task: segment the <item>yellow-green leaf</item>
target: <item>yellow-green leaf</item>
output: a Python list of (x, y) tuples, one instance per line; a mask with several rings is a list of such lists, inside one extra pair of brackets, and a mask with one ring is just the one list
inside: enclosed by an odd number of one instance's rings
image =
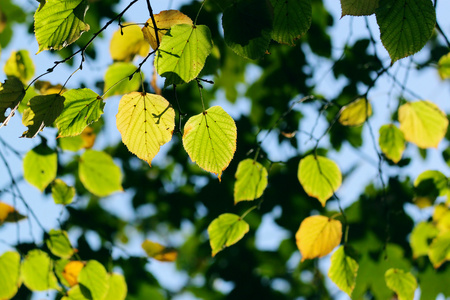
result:
[(6, 222), (13, 222), (11, 223), (17, 222), (26, 218), (26, 217), (22, 215), (12, 206), (6, 203), (0, 201), (0, 225), (1, 225)]
[(414, 293), (417, 287), (417, 282), (414, 276), (410, 272), (406, 272), (400, 269), (392, 268), (386, 271), (385, 276), (386, 285), (397, 294), (399, 300), (414, 300)]
[(143, 80), (143, 74), (136, 73), (130, 80), (129, 76), (135, 72), (137, 68), (134, 64), (130, 63), (122, 62), (116, 62), (108, 67), (106, 71), (104, 80), (105, 84), (104, 88), (105, 98), (110, 97), (116, 95), (123, 95), (127, 93), (134, 92), (138, 90), (140, 86), (141, 82), (141, 77)]
[(92, 300), (92, 299), (85, 288), (84, 290), (84, 295), (81, 289), (80, 285), (75, 285), (68, 291), (66, 296), (65, 296), (60, 300)]
[(127, 295), (127, 285), (124, 276), (120, 274), (114, 273), (109, 276), (109, 287), (108, 292), (104, 299), (102, 300), (125, 300), (125, 299)]
[(214, 258), (215, 255), (226, 247), (228, 247), (236, 243), (243, 238), (243, 237), (249, 230), (249, 226), (240, 216), (228, 213), (226, 213), (221, 215), (217, 218), (212, 221), (208, 227), (208, 232), (210, 239), (210, 243), (212, 250), (212, 255)]
[(15, 296), (21, 284), (20, 275), (20, 256), (18, 252), (9, 251), (4, 253), (0, 257), (0, 299), (5, 300), (10, 299)]
[(32, 59), (30, 57), (28, 50), (21, 50), (17, 51), (12, 51), (10, 57), (5, 64), (4, 69), (5, 74), (9, 77), (13, 76), (18, 78), (24, 83), (28, 82), (34, 75), (35, 69)]
[(254, 200), (262, 196), (263, 192), (267, 186), (267, 179), (268, 173), (265, 167), (259, 163), (251, 159), (245, 159), (239, 163), (235, 176), (236, 180), (234, 188), (234, 196), (235, 204), (241, 201), (249, 200), (248, 201)]
[(62, 230), (55, 230), (50, 230), (48, 239), (46, 240), (46, 244), (50, 251), (56, 256), (67, 259), (71, 257), (75, 252), (70, 242), (67, 232)]
[(335, 251), (331, 257), (330, 267), (328, 273), (329, 278), (343, 291), (351, 297), (352, 292), (355, 286), (357, 273), (358, 269), (358, 264), (352, 257), (348, 256), (345, 252), (344, 246), (341, 246)]
[(394, 163), (398, 163), (401, 159), (403, 153), (405, 149), (405, 139), (403, 134), (401, 130), (397, 128), (394, 124), (383, 125), (381, 128), (380, 126), (379, 135), (379, 143), (381, 151), (386, 155), (386, 157), (393, 161)]
[[(14, 77), (9, 77), (2, 85), (0, 82), (0, 128), (7, 125), (10, 119), (14, 114), (25, 95), (25, 91), (22, 82), (18, 78)], [(4, 115), (8, 109), (12, 109), (7, 116)]]
[(439, 268), (445, 261), (450, 260), (450, 231), (444, 231), (437, 236), (432, 242), (428, 250), (428, 255), (430, 260), (435, 268)]
[(148, 256), (155, 259), (160, 261), (171, 262), (176, 260), (178, 254), (176, 250), (172, 248), (167, 248), (164, 246), (158, 243), (149, 240), (145, 240), (142, 244), (142, 247)]
[(166, 99), (161, 96), (153, 94), (133, 92), (127, 95), (123, 96), (119, 104), (118, 113), (116, 117), (117, 127), (122, 136), (122, 140), (129, 150), (140, 158), (151, 164), (151, 162), (162, 146), (171, 140), (175, 124), (175, 114), (174, 110)]
[(214, 106), (200, 114), (191, 117), (184, 126), (183, 144), (192, 161), (197, 163), (197, 165), (207, 171), (217, 174), (220, 181), (222, 171), (226, 169), (231, 161), (236, 150), (237, 130), (234, 120), (219, 106)]
[(422, 208), (427, 207), (432, 205), (438, 196), (446, 196), (448, 189), (448, 185), (449, 183), (447, 178), (444, 174), (439, 171), (433, 170), (428, 170), (423, 172), (418, 176), (414, 182), (414, 190), (415, 194), (414, 201), (418, 207)]
[(444, 112), (438, 108), (438, 106), (429, 101), (418, 101), (414, 102), (410, 102), (402, 105), (398, 111), (398, 117), (400, 124), (400, 129), (403, 133), (406, 140), (417, 145), (418, 147), (422, 148), (437, 147), (439, 143), (444, 137), (446, 133), (448, 125), (448, 120)]
[[(110, 44), (110, 53), (113, 60), (118, 61), (122, 61), (127, 62), (132, 61), (136, 54), (145, 57), (149, 51), (149, 45), (145, 40), (143, 34), (140, 29), (139, 25), (124, 23), (125, 27), (119, 28), (113, 35)], [(122, 74), (125, 76), (128, 74)]]
[(442, 80), (450, 78), (450, 53), (448, 53), (440, 58), (438, 62), (438, 72)]
[(372, 114), (372, 108), (370, 102), (364, 98), (358, 98), (358, 99), (343, 107), (341, 113), (339, 117), (339, 121), (342, 125), (347, 126), (358, 126), (363, 124)]
[(379, 0), (341, 0), (342, 17), (347, 16), (345, 15), (358, 16), (365, 16), (374, 14), (376, 9), (378, 8)]
[(24, 177), (28, 182), (42, 191), (55, 179), (57, 171), (57, 153), (46, 145), (41, 144), (29, 151), (25, 156), (23, 160)]
[(75, 188), (67, 185), (63, 180), (59, 179), (55, 179), (52, 184), (52, 196), (55, 203), (56, 204), (60, 204), (67, 205), (71, 203), (75, 195)]
[(302, 255), (301, 261), (325, 256), (330, 253), (333, 249), (339, 245), (342, 237), (342, 225), (340, 221), (323, 216), (318, 215), (305, 218), (302, 222), (296, 234), (296, 243)]
[(29, 289), (33, 291), (43, 291), (51, 289), (57, 289), (58, 287), (57, 280), (53, 272), (53, 263), (48, 254), (40, 250), (37, 249), (29, 251), (22, 264), (21, 268), (22, 278), (25, 285)]
[(109, 286), (109, 276), (106, 271), (102, 264), (94, 260), (89, 260), (80, 272), (78, 276), (78, 282), (80, 286), (82, 294), (86, 297), (92, 300), (104, 300), (108, 292)]
[(413, 254), (413, 258), (417, 258), (424, 255), (428, 254), (429, 245), (432, 238), (433, 239), (437, 236), (439, 232), (437, 228), (431, 223), (427, 222), (419, 222), (414, 228), (411, 233), (410, 238), (410, 243)]
[(326, 202), (340, 186), (342, 182), (342, 175), (339, 168), (335, 162), (325, 157), (317, 156), (311, 154), (301, 160), (299, 164), (298, 173), (298, 178), (303, 188), (308, 195), (317, 199), (321, 202), (324, 207)]

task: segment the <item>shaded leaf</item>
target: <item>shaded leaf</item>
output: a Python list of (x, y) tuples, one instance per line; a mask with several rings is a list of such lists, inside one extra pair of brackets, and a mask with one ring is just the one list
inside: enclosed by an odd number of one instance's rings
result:
[[(7, 125), (10, 119), (14, 114), (25, 95), (25, 91), (22, 83), (18, 78), (14, 77), (9, 77), (2, 85), (0, 82), (0, 128)], [(11, 110), (6, 117), (5, 114), (8, 109), (12, 109)]]
[(94, 300), (103, 300), (106, 296), (108, 292), (109, 286), (109, 276), (106, 271), (102, 264), (94, 260), (89, 260), (85, 265), (78, 275), (78, 282), (80, 286), (81, 293), (87, 298)]
[[(20, 275), (20, 256), (18, 252), (8, 251), (0, 255), (0, 299), (10, 299), (15, 296), (21, 284)], [(0, 201), (0, 205), (2, 204)]]
[(149, 240), (145, 240), (142, 244), (142, 247), (148, 256), (155, 259), (160, 261), (171, 262), (176, 260), (178, 254), (176, 250), (172, 248), (167, 248), (164, 246), (158, 243)]
[(60, 204), (67, 205), (71, 203), (72, 203), (73, 199), (75, 196), (75, 188), (67, 185), (63, 180), (59, 179), (55, 179), (52, 184), (52, 196), (55, 203), (56, 204)]
[(24, 177), (29, 183), (37, 188), (42, 191), (55, 179), (57, 171), (57, 153), (46, 145), (45, 144), (41, 144), (27, 152), (23, 160)]
[(379, 0), (341, 0), (342, 17), (347, 16), (345, 15), (358, 16), (365, 16), (374, 14), (379, 4)]
[(414, 202), (421, 208), (427, 207), (432, 205), (438, 196), (446, 196), (448, 189), (448, 185), (449, 183), (447, 177), (439, 171), (432, 170), (428, 170), (423, 172), (418, 176), (414, 182), (415, 192)]
[(17, 51), (12, 51), (10, 57), (5, 64), (4, 69), (5, 74), (9, 77), (13, 76), (19, 78), (24, 84), (28, 81), (34, 76), (35, 68), (34, 64), (29, 54), (28, 50), (21, 50)]
[(346, 254), (345, 251), (344, 246), (340, 246), (333, 254), (331, 257), (331, 262), (330, 267), (328, 273), (329, 278), (343, 291), (351, 297), (352, 292), (355, 286), (358, 267), (358, 263), (351, 257)]
[[(149, 45), (145, 40), (139, 26), (135, 24), (123, 23), (124, 27), (118, 29), (113, 35), (110, 42), (110, 53), (113, 60), (118, 61), (122, 61), (127, 62), (132, 61), (136, 54), (144, 57), (148, 54), (149, 50)], [(128, 74), (122, 74), (125, 76)]]
[(267, 186), (267, 179), (268, 173), (265, 167), (259, 163), (251, 159), (245, 159), (239, 163), (236, 173), (236, 181), (234, 187), (234, 196), (235, 204), (241, 201), (249, 200), (248, 201), (254, 200), (262, 196), (263, 192)]
[(47, 253), (37, 249), (29, 251), (23, 262), (21, 268), (22, 278), (25, 285), (32, 291), (43, 291), (51, 289), (58, 289), (57, 280), (53, 272), (53, 263)]
[(22, 215), (12, 206), (6, 203), (0, 201), (0, 225), (1, 225), (6, 222), (17, 222), (26, 218), (26, 217)]
[(342, 125), (347, 126), (358, 126), (363, 124), (372, 114), (372, 108), (370, 102), (364, 98), (358, 98), (358, 99), (343, 107), (341, 113), (339, 117), (339, 121)]
[(415, 291), (417, 287), (417, 282), (414, 276), (410, 272), (406, 272), (400, 269), (390, 268), (392, 269), (387, 270), (385, 274), (385, 278), (387, 286), (392, 290), (396, 292), (399, 300), (413, 300)]
[(380, 148), (384, 155), (395, 163), (398, 163), (401, 159), (401, 158), (406, 146), (405, 143), (406, 142), (403, 134), (401, 130), (397, 128), (394, 124), (383, 125), (381, 128), (380, 126), (379, 135), (379, 144)]
[(249, 227), (248, 223), (243, 220), (240, 216), (228, 213), (226, 213), (221, 215), (217, 218), (212, 221), (208, 227), (208, 232), (210, 239), (210, 243), (212, 250), (212, 254), (213, 258), (215, 255), (226, 247), (228, 247), (236, 243), (243, 238), (244, 235), (249, 231)]

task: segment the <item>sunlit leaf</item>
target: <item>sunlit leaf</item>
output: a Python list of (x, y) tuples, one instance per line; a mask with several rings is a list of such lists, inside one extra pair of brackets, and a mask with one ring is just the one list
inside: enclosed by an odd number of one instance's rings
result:
[(439, 109), (435, 104), (429, 101), (418, 101), (414, 102), (409, 102), (401, 106), (398, 111), (398, 117), (400, 124), (400, 129), (403, 133), (406, 140), (415, 144), (421, 148), (437, 147), (440, 141), (444, 138), (448, 125), (448, 120), (444, 112)]
[(379, 0), (341, 0), (342, 17), (347, 15), (356, 16), (365, 16), (374, 14), (379, 4)]
[(432, 205), (438, 196), (446, 196), (448, 189), (448, 185), (449, 183), (447, 177), (439, 171), (432, 170), (428, 170), (423, 172), (418, 176), (414, 182), (415, 192), (415, 196), (414, 200), (417, 205), (421, 208), (427, 207)]
[(117, 127), (122, 136), (122, 140), (129, 150), (136, 155), (150, 164), (153, 159), (159, 151), (161, 146), (165, 144), (171, 140), (175, 124), (175, 114), (174, 110), (166, 99), (161, 96), (153, 94), (133, 92), (122, 97), (119, 106), (118, 113), (116, 117)]
[(424, 255), (427, 255), (429, 247), (430, 241), (438, 235), (438, 230), (432, 223), (424, 222), (419, 222), (414, 228), (411, 233), (410, 238), (410, 243), (412, 250), (414, 259)]
[(139, 75), (139, 73), (134, 74), (134, 75), (130, 81), (129, 76), (135, 72), (137, 68), (134, 64), (130, 63), (122, 62), (116, 62), (108, 67), (106, 71), (104, 79), (105, 83), (104, 90), (105, 95), (104, 96), (105, 98), (110, 97), (116, 95), (123, 95), (132, 92), (136, 91), (139, 89), (141, 82), (141, 78), (143, 81), (143, 74)]
[(23, 281), (27, 288), (33, 291), (43, 291), (51, 289), (57, 289), (58, 287), (56, 278), (53, 272), (53, 263), (47, 253), (37, 249), (29, 251), (22, 264), (21, 269), (22, 277)]
[(4, 300), (11, 299), (17, 292), (21, 284), (20, 275), (20, 257), (19, 253), (11, 251), (7, 251), (0, 256), (0, 299)]
[(25, 83), (29, 81), (34, 75), (35, 69), (33, 62), (30, 57), (28, 50), (21, 50), (17, 51), (12, 51), (10, 57), (7, 61), (4, 67), (4, 72), (8, 77), (12, 76), (16, 77)]
[[(123, 23), (124, 27), (120, 28), (113, 34), (110, 44), (110, 51), (112, 59), (116, 61), (121, 61), (128, 62), (132, 60), (136, 54), (145, 57), (148, 53), (150, 48), (148, 44), (145, 40), (139, 26), (135, 24)], [(127, 73), (122, 75), (127, 76)]]
[(448, 53), (440, 58), (438, 62), (438, 71), (440, 76), (442, 80), (450, 78), (450, 53)]
[(6, 203), (0, 201), (0, 225), (4, 223), (5, 222), (17, 222), (26, 218), (26, 217), (22, 215), (12, 206)]
[(52, 184), (52, 196), (55, 203), (56, 204), (61, 204), (66, 205), (71, 204), (75, 195), (75, 188), (67, 185), (63, 180), (59, 179), (55, 179)]
[(202, 113), (191, 117), (184, 126), (183, 144), (192, 161), (205, 170), (217, 174), (220, 181), (222, 171), (226, 169), (232, 159), (236, 149), (237, 129), (234, 120), (219, 106), (214, 106)]
[(414, 300), (414, 293), (417, 287), (417, 281), (413, 275), (409, 272), (406, 272), (400, 269), (390, 268), (392, 269), (387, 270), (385, 274), (385, 278), (387, 286), (392, 290), (396, 292), (399, 300)]
[(28, 182), (42, 191), (55, 179), (57, 171), (57, 153), (46, 145), (45, 144), (41, 144), (36, 147), (30, 150), (25, 156), (23, 160), (24, 177)]
[(78, 278), (79, 274), (86, 264), (80, 261), (69, 261), (65, 266), (62, 272), (62, 275), (67, 282), (71, 287), (77, 284), (78, 284)]
[(335, 251), (331, 257), (330, 267), (328, 273), (329, 278), (343, 291), (351, 297), (352, 292), (355, 286), (358, 267), (358, 263), (351, 257), (346, 254), (345, 251), (344, 246), (341, 246)]
[(324, 207), (326, 202), (340, 186), (342, 182), (342, 176), (338, 166), (335, 162), (325, 157), (312, 155), (309, 155), (300, 161), (298, 171), (298, 178), (303, 188), (308, 195), (317, 199), (321, 202)]
[(80, 179), (84, 186), (92, 193), (100, 197), (107, 196), (114, 192), (122, 191), (122, 184), (121, 186), (122, 177), (120, 168), (115, 164), (111, 156), (104, 152), (92, 150), (86, 150), (80, 158), (79, 165), (79, 173)]
[(239, 163), (235, 176), (236, 180), (234, 188), (234, 199), (236, 203), (247, 200), (251, 201), (261, 197), (264, 191), (267, 186), (267, 179), (268, 173), (265, 167), (259, 163), (251, 159), (245, 159)]
[(435, 209), (433, 215), (433, 221), (436, 225), (437, 229), (441, 232), (448, 231), (450, 230), (450, 211), (449, 206), (448, 208), (446, 204), (441, 203), (441, 204), (435, 206)]
[(85, 15), (88, 8), (88, 0), (67, 0), (63, 1), (59, 0), (46, 0), (45, 4), (40, 6), (40, 9), (37, 10), (34, 16), (35, 23), (34, 24), (36, 38), (39, 45), (39, 49), (38, 53), (42, 51), (51, 49), (55, 50), (59, 50), (69, 45), (77, 40), (83, 32), (88, 31), (90, 28), (88, 24), (84, 22)]
[(157, 260), (162, 261), (171, 262), (176, 260), (178, 254), (176, 250), (172, 248), (167, 248), (164, 246), (158, 243), (149, 240), (145, 240), (142, 244), (142, 247), (145, 251), (148, 256)]
[(109, 276), (109, 287), (108, 292), (103, 300), (125, 300), (127, 295), (127, 285), (124, 276), (120, 274), (114, 273)]
[(212, 255), (213, 257), (219, 252), (225, 248), (230, 246), (236, 243), (243, 238), (244, 235), (249, 231), (249, 227), (248, 223), (243, 220), (240, 216), (228, 213), (226, 213), (221, 215), (217, 218), (212, 221), (208, 227), (208, 232), (210, 239), (210, 243), (212, 250)]
[(439, 268), (445, 261), (450, 260), (450, 231), (446, 231), (441, 233), (434, 239), (429, 247), (428, 251), (428, 255), (430, 260), (435, 268)]
[[(158, 34), (159, 42), (160, 44), (164, 36), (169, 30), (173, 25), (180, 24), (187, 24), (192, 26), (193, 24), (192, 20), (189, 17), (177, 10), (166, 10), (154, 15), (154, 19), (156, 23), (156, 27), (158, 28)], [(158, 45), (156, 39), (155, 30), (153, 26), (153, 22), (151, 18), (149, 18), (146, 23), (142, 30), (145, 39), (150, 45), (153, 49), (157, 49)]]
[[(93, 300), (91, 299), (93, 298), (88, 295), (84, 295), (81, 289), (80, 285), (75, 285), (68, 291), (66, 296), (65, 296), (60, 300)], [(86, 292), (85, 292), (86, 294), (88, 293)]]
[(50, 229), (48, 240), (46, 240), (46, 244), (50, 251), (56, 256), (67, 259), (71, 257), (75, 252), (70, 242), (68, 235), (66, 231)]
[(363, 124), (372, 114), (372, 108), (370, 102), (363, 98), (359, 98), (342, 108), (341, 113), (339, 117), (339, 121), (342, 125), (347, 126), (358, 126)]
[(328, 254), (336, 247), (340, 244), (342, 233), (342, 226), (341, 222), (324, 216), (317, 215), (315, 216), (308, 217), (303, 220), (295, 236), (297, 245), (302, 255), (302, 261), (315, 258), (322, 257)]
[(94, 260), (89, 260), (80, 272), (78, 276), (78, 281), (82, 294), (86, 297), (93, 300), (103, 300), (106, 296), (108, 292), (109, 286), (109, 276), (106, 271), (102, 264)]
[(398, 163), (401, 159), (406, 146), (405, 145), (405, 139), (403, 134), (401, 130), (397, 128), (394, 124), (387, 124), (389, 125), (384, 125), (380, 128), (379, 133), (379, 144), (380, 148), (384, 155), (395, 163)]
[[(25, 91), (22, 82), (18, 78), (14, 77), (10, 77), (10, 78), (6, 80), (2, 85), (0, 82), (0, 128), (7, 125), (10, 119), (14, 114), (25, 95)], [(5, 114), (8, 109), (12, 109), (11, 110), (6, 117)]]

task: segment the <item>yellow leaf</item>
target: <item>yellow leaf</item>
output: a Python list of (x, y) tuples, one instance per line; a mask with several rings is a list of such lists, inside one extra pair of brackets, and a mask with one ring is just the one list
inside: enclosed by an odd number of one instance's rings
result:
[[(121, 30), (120, 27), (113, 35), (110, 44), (110, 51), (112, 59), (116, 61), (122, 61), (127, 62), (133, 60), (135, 55), (146, 56), (149, 51), (149, 45), (145, 41), (144, 37), (138, 25), (134, 25), (125, 23)], [(128, 74), (124, 74), (125, 76)]]
[(15, 208), (10, 205), (0, 201), (0, 225), (4, 223), (5, 222), (16, 222), (26, 218), (26, 217), (20, 214)]
[(417, 145), (418, 147), (422, 148), (437, 147), (439, 143), (444, 137), (446, 133), (448, 125), (448, 120), (444, 112), (432, 102), (420, 100), (422, 101), (410, 102), (405, 104), (400, 107), (398, 111), (398, 117), (400, 124), (400, 129), (403, 133), (406, 140)]
[(96, 138), (96, 134), (93, 128), (89, 126), (85, 128), (81, 134), (81, 138), (83, 142), (82, 147), (86, 149), (88, 149), (92, 148), (95, 142)]
[[(163, 37), (173, 25), (180, 24), (186, 24), (193, 25), (192, 21), (189, 17), (177, 10), (168, 10), (166, 11), (162, 11), (158, 14), (154, 15), (155, 21), (158, 31), (158, 35), (159, 43), (161, 43)], [(150, 45), (153, 49), (157, 49), (158, 45), (156, 40), (155, 31), (152, 19), (150, 17), (142, 29), (143, 34), (145, 39)]]
[(439, 59), (438, 66), (438, 72), (442, 80), (450, 78), (450, 53), (447, 53), (447, 54), (443, 56)]
[(172, 262), (176, 260), (178, 254), (176, 250), (172, 248), (167, 248), (159, 243), (153, 242), (149, 240), (145, 240), (142, 244), (142, 248), (144, 249), (148, 256), (157, 260), (165, 262)]
[(78, 276), (85, 264), (83, 262), (79, 261), (70, 261), (70, 262), (66, 264), (62, 273), (63, 277), (64, 277), (71, 287), (77, 284), (78, 282)]
[(345, 126), (358, 126), (363, 124), (372, 114), (372, 108), (370, 102), (363, 98), (358, 98), (358, 99), (345, 106), (341, 109), (341, 113), (339, 119), (340, 123)]
[(175, 124), (175, 113), (168, 101), (161, 96), (147, 93), (132, 92), (122, 97), (120, 102), (117, 117), (117, 127), (121, 134), (123, 143), (127, 146), (129, 150), (140, 158), (146, 161), (151, 165), (151, 161), (159, 151), (160, 147), (171, 140)]
[(302, 260), (322, 257), (330, 253), (335, 247), (339, 245), (342, 237), (342, 225), (340, 221), (323, 216), (319, 215), (308, 217), (302, 221), (299, 229), (296, 234), (296, 243), (302, 255)]

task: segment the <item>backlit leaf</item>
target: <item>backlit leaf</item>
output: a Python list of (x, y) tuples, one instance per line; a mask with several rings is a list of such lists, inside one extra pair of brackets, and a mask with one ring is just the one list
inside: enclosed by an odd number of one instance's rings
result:
[(405, 139), (403, 134), (401, 130), (397, 128), (394, 124), (383, 125), (381, 128), (380, 126), (379, 135), (379, 144), (380, 148), (384, 155), (395, 163), (398, 163), (401, 159), (403, 153), (405, 149)]
[(20, 257), (19, 253), (10, 251), (3, 253), (0, 257), (0, 299), (4, 300), (12, 298), (17, 292), (21, 284), (20, 275)]
[(22, 215), (12, 206), (6, 203), (0, 201), (0, 225), (1, 225), (6, 222), (17, 222), (26, 218), (26, 217)]
[(204, 25), (197, 25), (179, 24), (171, 27), (170, 31), (164, 38), (156, 54), (154, 62), (155, 67), (159, 75), (166, 78), (166, 85), (175, 84), (179, 84), (190, 81), (196, 78), (204, 66), (206, 59), (211, 52), (213, 46), (210, 31), (208, 27)]
[(63, 180), (59, 179), (55, 179), (52, 184), (52, 196), (55, 203), (56, 204), (61, 204), (66, 205), (71, 204), (75, 195), (75, 188), (67, 185)]
[(428, 255), (430, 260), (435, 268), (439, 268), (445, 261), (450, 260), (450, 231), (446, 231), (441, 233), (434, 239), (429, 247), (428, 251)]
[(103, 300), (106, 296), (108, 292), (109, 286), (109, 276), (106, 271), (102, 264), (94, 260), (89, 260), (80, 272), (78, 276), (78, 281), (82, 294), (86, 297), (93, 300)]
[(38, 53), (42, 51), (51, 49), (55, 50), (59, 50), (74, 42), (80, 37), (82, 33), (89, 30), (90, 28), (88, 24), (84, 22), (85, 15), (88, 8), (88, 0), (67, 0), (63, 1), (59, 0), (46, 0), (45, 5), (41, 5), (34, 15), (35, 23), (35, 34), (39, 45), (39, 49)]
[(28, 152), (23, 159), (24, 177), (28, 182), (42, 191), (55, 179), (57, 171), (57, 153), (46, 145), (41, 144)]
[(78, 284), (78, 278), (79, 274), (86, 264), (80, 261), (69, 261), (65, 266), (62, 272), (62, 275), (67, 282), (71, 287), (77, 284)]
[(221, 215), (217, 218), (212, 221), (208, 227), (208, 232), (210, 239), (210, 243), (212, 250), (212, 254), (213, 258), (215, 255), (226, 247), (228, 247), (236, 243), (243, 238), (244, 235), (249, 231), (249, 227), (248, 223), (243, 220), (240, 216), (228, 213), (226, 213)]
[(417, 287), (417, 281), (413, 275), (409, 272), (406, 272), (400, 269), (390, 268), (392, 269), (387, 270), (385, 274), (385, 278), (387, 286), (397, 294), (399, 300), (414, 300), (414, 293)]
[(342, 17), (347, 15), (356, 16), (364, 16), (374, 14), (379, 4), (379, 0), (341, 0)]
[(56, 256), (67, 259), (71, 257), (75, 252), (70, 242), (68, 235), (66, 231), (50, 229), (48, 240), (46, 240), (46, 244), (50, 251)]
[(127, 295), (127, 285), (124, 276), (120, 274), (114, 273), (109, 276), (109, 287), (108, 292), (107, 294), (103, 300), (125, 300)]
[(157, 260), (162, 261), (171, 262), (176, 260), (178, 254), (176, 250), (172, 248), (167, 248), (164, 246), (158, 243), (149, 240), (145, 240), (142, 244), (142, 247), (145, 251), (148, 256)]
[[(10, 119), (14, 114), (25, 95), (25, 91), (22, 82), (18, 78), (14, 77), (9, 77), (2, 85), (0, 82), (0, 128), (7, 125)], [(12, 109), (11, 110), (6, 117), (5, 114), (8, 109)]]
[(88, 191), (100, 197), (107, 196), (114, 192), (122, 191), (122, 184), (121, 186), (122, 177), (120, 168), (115, 164), (111, 156), (105, 152), (93, 150), (86, 150), (80, 158), (79, 167), (79, 175), (81, 181)]
[(105, 84), (104, 88), (105, 98), (110, 97), (116, 95), (123, 95), (132, 92), (136, 91), (139, 89), (141, 82), (141, 78), (138, 73), (134, 74), (131, 81), (128, 76), (132, 74), (137, 68), (134, 64), (130, 63), (120, 62), (116, 62), (108, 67), (106, 71), (104, 80)]
[(352, 292), (355, 286), (358, 267), (358, 263), (351, 257), (346, 254), (345, 251), (344, 246), (341, 246), (335, 251), (331, 257), (330, 267), (328, 273), (329, 278), (343, 291), (351, 297)]
[(342, 125), (347, 126), (358, 126), (363, 124), (372, 114), (372, 108), (370, 102), (363, 98), (358, 98), (358, 99), (343, 107), (341, 113), (339, 117), (339, 121)]
[(418, 176), (414, 182), (415, 192), (414, 202), (421, 208), (427, 207), (432, 205), (438, 196), (446, 196), (448, 189), (448, 185), (449, 183), (447, 177), (439, 171), (432, 170), (428, 170), (423, 172)]
[(22, 264), (21, 268), (22, 278), (25, 285), (29, 289), (33, 291), (43, 291), (51, 289), (55, 289), (58, 287), (56, 278), (53, 272), (53, 263), (47, 253), (37, 249), (29, 251)]
[[(110, 53), (113, 60), (118, 61), (122, 61), (127, 62), (132, 61), (136, 54), (145, 57), (149, 51), (149, 45), (145, 40), (139, 26), (135, 24), (131, 24), (125, 23), (125, 27), (119, 28), (113, 35), (110, 44)], [(130, 74), (122, 74), (126, 76)]]
[(236, 180), (234, 188), (234, 198), (236, 203), (247, 200), (251, 201), (261, 197), (264, 191), (267, 186), (267, 179), (268, 173), (265, 167), (259, 163), (251, 159), (245, 159), (239, 163), (235, 176)]
[(411, 233), (410, 238), (410, 243), (412, 250), (414, 259), (424, 255), (428, 254), (429, 245), (431, 240), (435, 238), (438, 234), (438, 230), (432, 223), (426, 222), (419, 222), (414, 228)]
[(217, 174), (220, 180), (222, 172), (227, 168), (233, 156), (236, 149), (237, 129), (234, 120), (219, 106), (214, 106), (202, 113), (191, 117), (184, 126), (183, 144), (192, 161), (197, 163), (197, 165), (207, 171)]
[(10, 57), (5, 64), (4, 69), (5, 74), (9, 77), (13, 76), (16, 77), (25, 83), (29, 81), (34, 75), (35, 69), (33, 62), (30, 57), (28, 50), (21, 50), (17, 51), (12, 51)]
[(82, 293), (80, 285), (75, 285), (68, 291), (66, 296), (65, 296), (60, 300), (92, 300), (92, 297), (84, 290), (87, 295), (86, 295)]
[(437, 147), (440, 141), (444, 138), (448, 125), (448, 120), (444, 112), (439, 109), (435, 104), (429, 101), (417, 101), (407, 103), (401, 106), (398, 111), (398, 117), (400, 124), (400, 129), (403, 133), (406, 140), (415, 144), (421, 148)]
[(395, 1), (387, 0), (379, 0), (379, 7), (376, 11), (376, 16), (377, 22), (380, 28), (381, 40), (384, 46), (388, 52), (393, 63), (399, 59), (412, 55), (422, 49), (430, 38), (436, 23), (436, 14), (431, 0), (399, 0)]
[(336, 247), (340, 244), (342, 236), (342, 226), (341, 222), (324, 216), (317, 215), (315, 216), (307, 217), (302, 222), (295, 236), (297, 245), (302, 255), (301, 261), (325, 256), (331, 252)]
[(161, 96), (153, 94), (133, 92), (122, 97), (119, 106), (118, 113), (116, 117), (117, 127), (122, 136), (122, 140), (129, 150), (136, 155), (150, 164), (153, 159), (159, 151), (161, 146), (165, 144), (171, 140), (175, 124), (175, 114), (174, 110), (166, 99)]
[(298, 178), (303, 188), (308, 195), (317, 199), (321, 202), (324, 207), (326, 202), (340, 186), (342, 182), (342, 176), (338, 166), (335, 162), (325, 157), (312, 155), (309, 155), (300, 161), (298, 171)]
[(438, 72), (442, 80), (450, 78), (450, 53), (448, 53), (440, 58), (438, 62)]

